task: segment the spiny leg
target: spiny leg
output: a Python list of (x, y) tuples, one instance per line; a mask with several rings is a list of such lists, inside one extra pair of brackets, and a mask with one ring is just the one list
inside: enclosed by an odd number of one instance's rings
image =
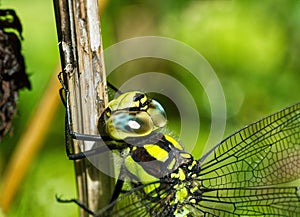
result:
[[(122, 191), (123, 186), (124, 182), (124, 173), (125, 175), (124, 165), (122, 165), (120, 171), (119, 176), (116, 183), (115, 188), (110, 201), (109, 204), (113, 203), (116, 199), (117, 200), (120, 195), (120, 194)], [(88, 208), (88, 206), (77, 199), (62, 199), (60, 196), (59, 198), (56, 194), (56, 200), (61, 203), (73, 203), (77, 204), (77, 205), (88, 213), (94, 216), (96, 216), (95, 212)]]
[(56, 194), (56, 200), (60, 203), (73, 203), (77, 204), (77, 205), (88, 213), (93, 216), (95, 216), (95, 213), (84, 204), (78, 200), (76, 199), (63, 199), (59, 197)]
[[(107, 151), (107, 147), (102, 146), (100, 147), (95, 148), (91, 150), (78, 153), (73, 153), (70, 143), (71, 140), (73, 139), (87, 141), (100, 142), (106, 140), (110, 140), (110, 138), (106, 137), (102, 137), (98, 135), (81, 134), (73, 131), (72, 129), (71, 110), (70, 111), (69, 97), (70, 93), (67, 87), (62, 78), (62, 72), (60, 72), (58, 76), (58, 78), (62, 86), (62, 87), (59, 91), (60, 97), (66, 109), (65, 120), (65, 143), (67, 156), (68, 156), (70, 160), (74, 160), (86, 158), (88, 156), (92, 156), (98, 153), (103, 153), (101, 152)], [(65, 93), (65, 98), (64, 96)]]

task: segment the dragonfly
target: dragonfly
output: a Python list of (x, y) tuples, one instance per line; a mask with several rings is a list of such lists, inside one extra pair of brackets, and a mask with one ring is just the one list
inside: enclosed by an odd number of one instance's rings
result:
[[(128, 96), (128, 92), (113, 101), (113, 107), (110, 103), (106, 112), (106, 118), (100, 118), (104, 124), (110, 123), (110, 127), (106, 127), (100, 133), (104, 134), (103, 138), (109, 138), (107, 144), (110, 149), (118, 150), (123, 160), (118, 181), (110, 204), (102, 209), (97, 211), (90, 210), (78, 200), (69, 200), (79, 205), (93, 216), (162, 216), (187, 217), (193, 216), (214, 217), (278, 216), (293, 217), (300, 216), (300, 188), (299, 183), (293, 182), (300, 178), (300, 103), (295, 104), (249, 125), (232, 134), (217, 144), (199, 159), (195, 159), (191, 154), (184, 150), (183, 146), (170, 136), (156, 131), (166, 124), (163, 108), (155, 102), (156, 107), (147, 106), (151, 100), (144, 95), (137, 97), (128, 97), (127, 106), (131, 105), (124, 110), (120, 98)], [(158, 114), (158, 124), (147, 128), (147, 133), (139, 133), (127, 127), (129, 134), (118, 133), (122, 138), (110, 135), (110, 131), (117, 132), (127, 125), (132, 118), (132, 114), (148, 111), (146, 109), (154, 109), (146, 116), (138, 116), (136, 122), (145, 123), (140, 118), (156, 119), (151, 114)], [(91, 152), (75, 154), (66, 151), (70, 159), (77, 159), (103, 151), (95, 149)], [(72, 138), (87, 139), (95, 141), (95, 136), (77, 134), (71, 131)], [(121, 116), (113, 116), (120, 111), (127, 118), (122, 118), (122, 122), (110, 120)], [(123, 180), (127, 180), (130, 185), (125, 187)], [(67, 117), (68, 115), (68, 97), (66, 97)], [(66, 131), (71, 127), (67, 123)], [(111, 141), (117, 141), (118, 145)], [(137, 96), (135, 92), (132, 96)]]

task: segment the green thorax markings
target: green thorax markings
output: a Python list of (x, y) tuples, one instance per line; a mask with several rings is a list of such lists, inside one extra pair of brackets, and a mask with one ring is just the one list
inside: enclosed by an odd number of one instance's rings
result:
[(189, 164), (193, 159), (191, 155), (185, 151), (181, 145), (177, 141), (171, 137), (165, 134), (157, 133), (154, 132), (147, 136), (127, 139), (126, 141), (129, 145), (129, 147), (123, 150), (122, 154), (124, 161), (124, 167), (128, 176), (131, 180), (135, 182), (146, 183), (150, 181), (154, 181), (164, 177), (168, 176), (178, 169), (181, 165), (185, 164)]

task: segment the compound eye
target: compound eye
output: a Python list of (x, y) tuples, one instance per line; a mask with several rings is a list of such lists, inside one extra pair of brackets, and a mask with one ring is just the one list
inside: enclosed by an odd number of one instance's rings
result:
[(129, 137), (138, 137), (147, 135), (151, 133), (154, 127), (151, 119), (147, 113), (145, 112), (129, 112), (131, 113), (121, 111), (120, 112), (116, 112), (112, 114), (110, 118), (108, 119), (106, 127), (107, 127), (107, 132), (110, 137), (117, 140), (123, 140)]
[(154, 126), (154, 130), (158, 128), (164, 127), (166, 125), (167, 121), (167, 117), (164, 109), (161, 105), (160, 103), (155, 100), (151, 100), (151, 102), (148, 106), (147, 112), (151, 118)]

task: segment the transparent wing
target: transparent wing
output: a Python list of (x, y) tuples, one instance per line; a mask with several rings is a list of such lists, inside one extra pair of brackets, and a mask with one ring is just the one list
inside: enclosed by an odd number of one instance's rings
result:
[[(299, 188), (295, 187), (283, 187), (281, 188), (240, 188), (222, 189), (218, 188), (214, 189), (201, 189), (203, 192), (197, 203), (191, 203), (181, 204), (187, 212), (185, 216), (204, 217), (251, 217), (258, 216), (273, 217), (277, 216), (286, 217), (296, 217), (300, 216), (300, 204), (299, 200), (300, 194)], [(173, 186), (163, 189), (158, 192), (153, 192), (147, 195), (147, 196), (143, 194), (145, 186), (141, 186), (127, 193), (104, 209), (98, 212), (96, 216), (114, 216), (119, 217), (123, 216), (140, 217), (150, 217), (154, 216), (158, 217), (175, 216), (174, 212), (175, 207), (170, 204), (171, 198), (175, 196), (172, 190)], [(149, 199), (150, 196), (153, 196), (159, 194), (160, 198), (155, 201)], [(152, 183), (146, 187), (149, 188), (153, 188)]]
[(221, 189), (219, 188), (206, 190), (203, 194), (200, 202), (195, 207), (205, 213), (204, 217), (211, 216), (225, 217), (244, 216), (258, 216), (273, 217), (277, 216), (286, 217), (296, 217), (300, 216), (300, 190), (296, 187), (280, 187), (274, 188), (270, 187), (268, 188), (235, 188)]
[(199, 160), (201, 167), (199, 175), (202, 181), (202, 185), (207, 188), (226, 188), (249, 187), (268, 186), (292, 181), (300, 178), (300, 103), (299, 103), (278, 112), (259, 121), (249, 125), (228, 137), (210, 151)]

